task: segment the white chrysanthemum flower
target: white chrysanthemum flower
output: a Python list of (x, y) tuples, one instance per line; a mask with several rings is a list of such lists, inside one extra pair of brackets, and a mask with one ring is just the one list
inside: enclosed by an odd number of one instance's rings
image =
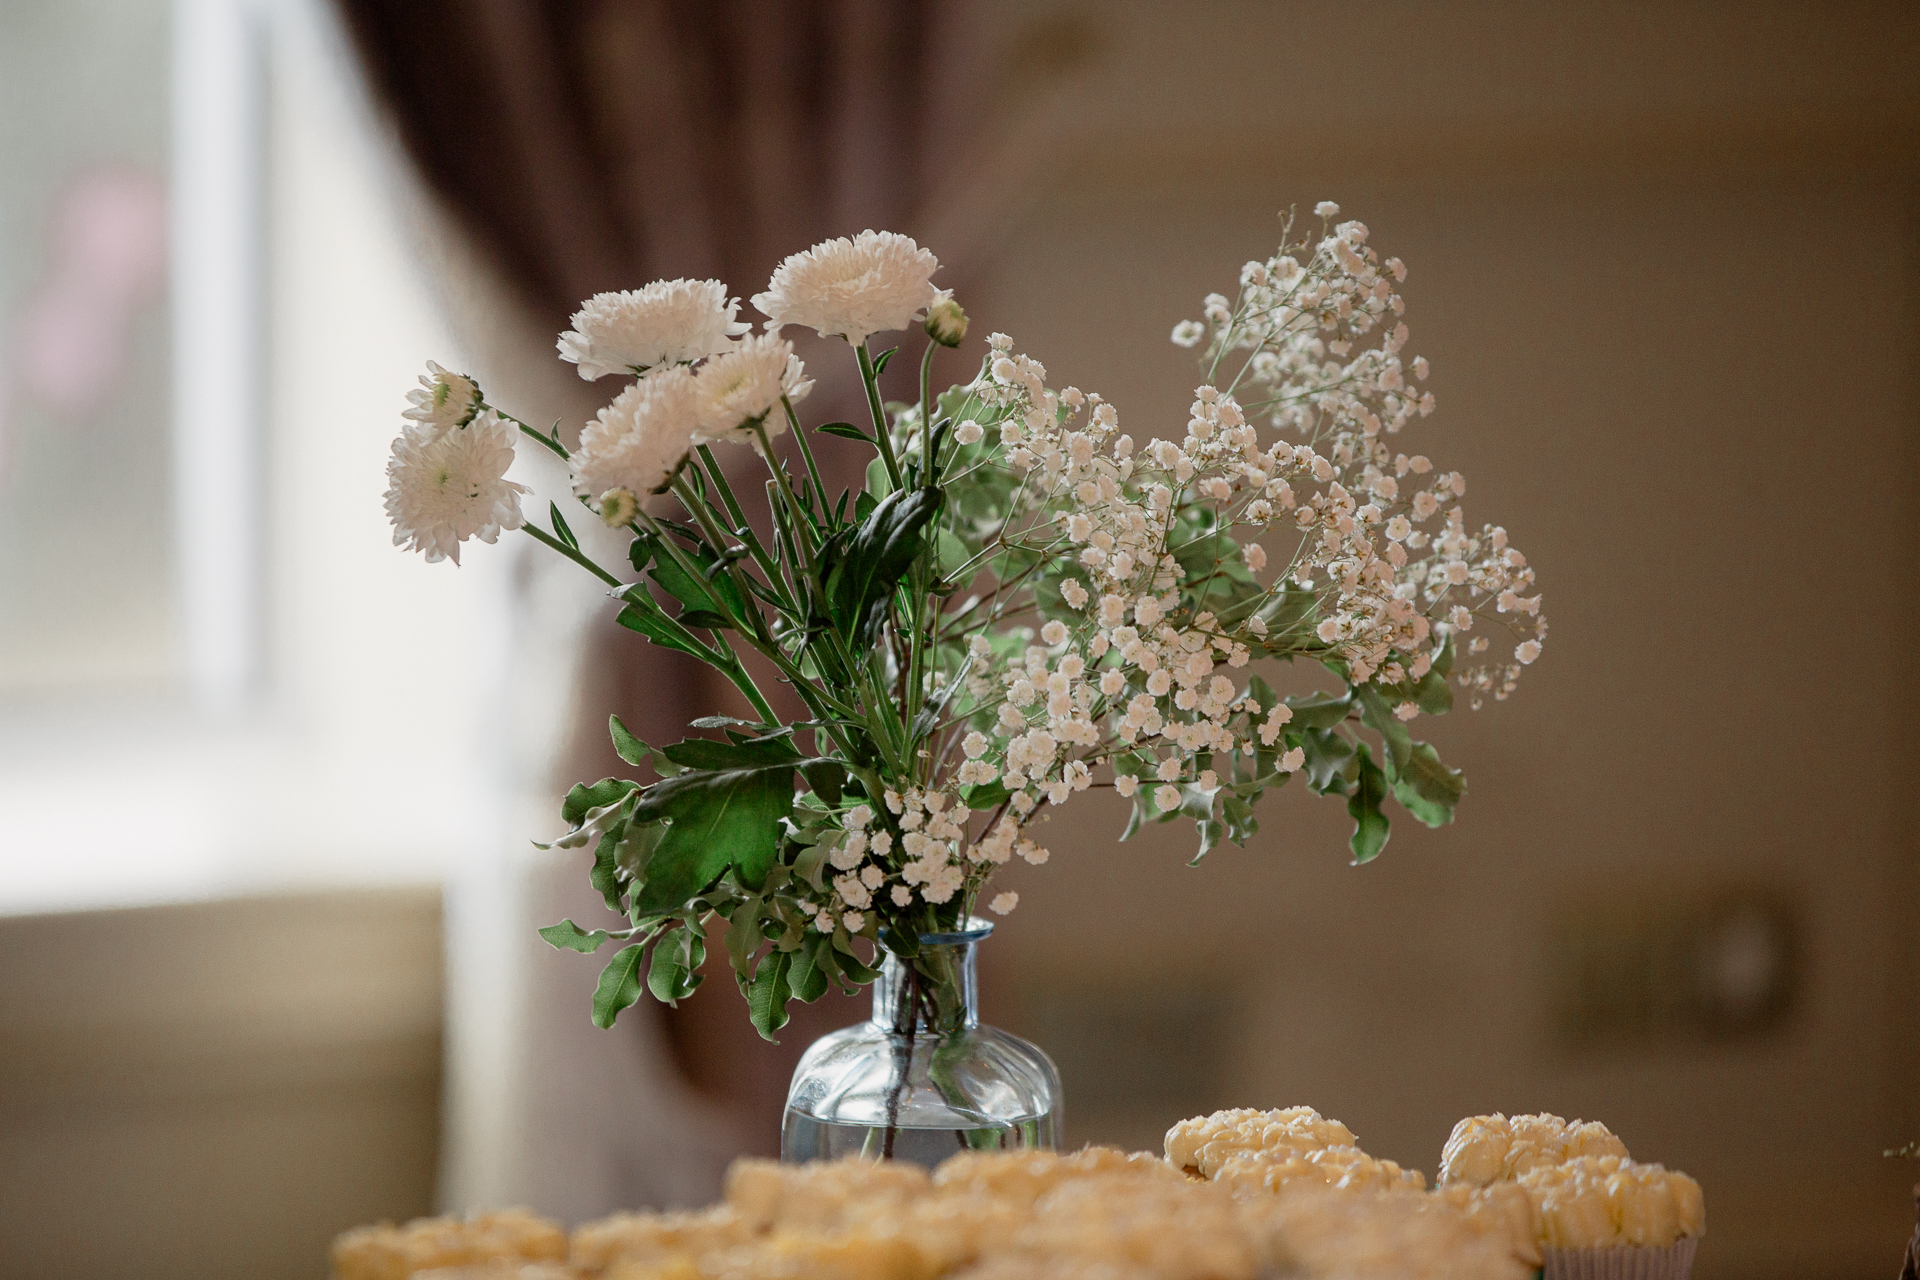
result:
[(787, 258), (774, 272), (767, 290), (751, 299), (754, 306), (769, 317), (768, 330), (774, 333), (789, 323), (812, 328), (822, 336), (841, 336), (857, 347), (872, 333), (902, 329), (921, 318), (937, 297), (929, 278), (939, 267), (936, 256), (901, 234), (868, 230), (850, 239), (843, 237), (828, 240)]
[(503, 477), (513, 460), (516, 428), (490, 409), (481, 411), (468, 426), (445, 429), (426, 423), (405, 426), (393, 445), (385, 507), (395, 529), (394, 544), (423, 552), (430, 563), (449, 558), (458, 564), (460, 543), (473, 536), (492, 544), (502, 529), (517, 529), (524, 523), (518, 497), (529, 489)]
[(482, 393), (477, 383), (468, 376), (450, 372), (432, 361), (427, 361), (428, 372), (419, 379), (420, 387), (409, 391), (408, 397), (411, 407), (403, 412), (403, 418), (438, 428), (462, 427), (471, 422), (482, 406)]
[(572, 462), (575, 492), (593, 497), (621, 488), (637, 495), (661, 491), (668, 485), (690, 449), (696, 424), (694, 376), (687, 368), (675, 366), (658, 371), (632, 384), (585, 426)]
[(990, 910), (997, 914), (1005, 916), (1017, 907), (1019, 900), (1019, 893), (1012, 891), (1006, 891), (995, 896), (988, 905)]
[(653, 282), (637, 290), (601, 293), (588, 300), (572, 318), (572, 329), (560, 335), (557, 344), (561, 360), (576, 363), (582, 379), (594, 380), (612, 373), (638, 373), (657, 366), (691, 361), (727, 350), (735, 338), (750, 331), (749, 324), (735, 320), (740, 302), (727, 297), (726, 286), (718, 280), (673, 279)]
[(696, 443), (714, 442), (751, 443), (754, 435), (742, 425), (758, 418), (771, 438), (788, 428), (784, 412), (777, 411), (782, 395), (797, 403), (809, 393), (814, 383), (804, 377), (804, 366), (787, 341), (772, 334), (750, 336), (701, 366), (695, 378), (697, 429), (694, 438)]

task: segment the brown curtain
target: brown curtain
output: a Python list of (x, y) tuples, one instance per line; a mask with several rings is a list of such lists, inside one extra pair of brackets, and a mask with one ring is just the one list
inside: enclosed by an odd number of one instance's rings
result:
[[(720, 277), (742, 298), (758, 291), (782, 257), (825, 238), (873, 227), (914, 233), (940, 177), (957, 168), (958, 122), (980, 117), (958, 17), (942, 0), (597, 0), (336, 0), (370, 85), (427, 185), (479, 255), (507, 281), (541, 332), (558, 333), (584, 297), (665, 277)], [(730, 709), (732, 691), (687, 657), (649, 647), (609, 619), (590, 631), (579, 742), (564, 766), (568, 781), (622, 770), (604, 738), (610, 710), (651, 741), (674, 741), (694, 716)], [(817, 1032), (860, 1016), (833, 996), (799, 1014), (776, 1051), (753, 1035), (721, 962), (703, 993), (662, 1016), (681, 1070), (714, 1097), (775, 1116), (795, 1057)], [(789, 330), (819, 382), (808, 417), (819, 422), (866, 413), (844, 344)], [(842, 442), (819, 437), (823, 465), (851, 483), (859, 465)], [(891, 376), (910, 379), (914, 361), (902, 360)]]

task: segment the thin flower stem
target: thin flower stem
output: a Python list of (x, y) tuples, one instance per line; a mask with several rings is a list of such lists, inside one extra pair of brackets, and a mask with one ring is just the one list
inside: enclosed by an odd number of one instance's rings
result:
[(804, 430), (789, 398), (783, 394), (781, 403), (806, 466), (823, 520), (831, 518), (827, 493)]
[(515, 424), (522, 433), (537, 441), (554, 453), (564, 461), (570, 459), (570, 454), (558, 441), (557, 436), (553, 437), (541, 432), (515, 417), (489, 405), (501, 417)]
[(888, 426), (877, 383), (877, 374), (866, 344), (862, 342), (855, 349), (875, 429), (878, 448), (891, 484), (895, 490), (905, 487), (902, 476), (892, 445)]
[(528, 522), (521, 526), (522, 530), (540, 542), (587, 569), (607, 585), (618, 588), (624, 584), (618, 579), (577, 549), (570, 546)]
[(930, 339), (922, 361), (920, 372), (920, 409), (923, 431), (922, 479), (925, 487), (932, 487), (934, 482), (934, 456), (933, 452), (930, 385), (932, 361), (939, 345)]

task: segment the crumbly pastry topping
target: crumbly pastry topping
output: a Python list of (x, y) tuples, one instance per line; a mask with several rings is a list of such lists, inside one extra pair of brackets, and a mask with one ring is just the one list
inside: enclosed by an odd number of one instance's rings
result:
[[(363, 1228), (342, 1236), (333, 1249), (334, 1280), (1256, 1280), (1279, 1275), (1346, 1280), (1529, 1280), (1544, 1250), (1669, 1243), (1704, 1231), (1704, 1212), (1697, 1182), (1656, 1165), (1636, 1164), (1603, 1125), (1570, 1125), (1551, 1116), (1469, 1117), (1447, 1145), (1452, 1176), (1429, 1192), (1420, 1173), (1361, 1151), (1347, 1127), (1304, 1106), (1278, 1111), (1230, 1110), (1181, 1122), (1166, 1137), (1167, 1158), (1095, 1147), (1067, 1155), (1046, 1152), (964, 1153), (929, 1172), (915, 1165), (848, 1160), (795, 1166), (743, 1158), (729, 1172), (723, 1204), (697, 1212), (625, 1213), (584, 1225), (568, 1240), (557, 1225), (518, 1211)], [(1481, 1186), (1471, 1171), (1499, 1169)]]
[[(569, 1242), (559, 1226), (517, 1208), (457, 1218), (418, 1219), (401, 1226), (386, 1223), (354, 1229), (340, 1236), (332, 1246), (331, 1259), (336, 1280), (402, 1280), (436, 1271), (487, 1267), (483, 1274), (519, 1277), (527, 1263), (563, 1263), (568, 1258)], [(536, 1280), (537, 1272), (524, 1280)]]

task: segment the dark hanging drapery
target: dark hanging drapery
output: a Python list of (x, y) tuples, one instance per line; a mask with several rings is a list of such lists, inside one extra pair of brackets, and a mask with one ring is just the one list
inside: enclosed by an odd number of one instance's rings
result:
[[(941, 0), (604, 0), (335, 0), (375, 97), (436, 200), (527, 309), (538, 332), (558, 333), (584, 297), (668, 277), (721, 278), (743, 299), (760, 290), (781, 258), (826, 238), (872, 227), (916, 233), (941, 178), (953, 176), (962, 122), (979, 118), (980, 76), (970, 70), (955, 13)], [(672, 741), (693, 717), (723, 709), (731, 692), (691, 659), (652, 648), (610, 622), (589, 630), (579, 744), (564, 769), (592, 778), (622, 769), (606, 743), (605, 714), (612, 710), (649, 741)], [(793, 1059), (817, 1031), (860, 1016), (846, 1007), (801, 1009), (780, 1050), (763, 1050), (728, 991), (712, 989), (664, 1015), (673, 1050), (690, 1081), (740, 1106), (776, 1115)], [(788, 329), (818, 383), (807, 416), (816, 422), (864, 414), (864, 400), (844, 344)], [(822, 439), (817, 451), (839, 483), (857, 483), (859, 465), (845, 442)], [(949, 265), (938, 279), (949, 287), (962, 283)]]

